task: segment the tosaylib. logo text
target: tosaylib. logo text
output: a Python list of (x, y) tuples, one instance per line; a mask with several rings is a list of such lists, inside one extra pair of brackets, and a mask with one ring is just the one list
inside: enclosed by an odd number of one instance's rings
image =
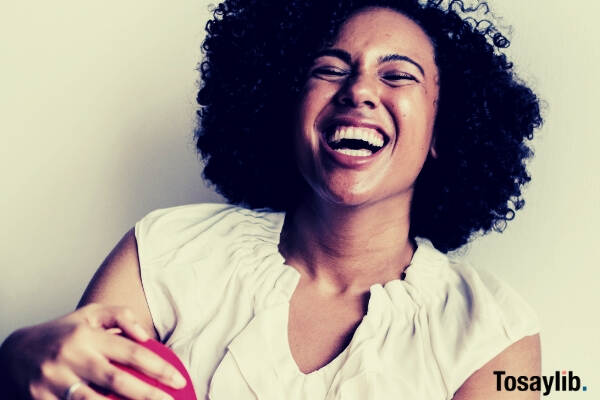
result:
[(517, 376), (507, 375), (506, 371), (492, 371), (496, 378), (496, 387), (497, 391), (507, 391), (511, 392), (516, 390), (521, 391), (540, 391), (545, 396), (549, 395), (552, 391), (588, 391), (587, 386), (582, 385), (581, 378), (570, 371), (563, 370), (562, 372), (556, 371), (554, 375), (542, 376)]

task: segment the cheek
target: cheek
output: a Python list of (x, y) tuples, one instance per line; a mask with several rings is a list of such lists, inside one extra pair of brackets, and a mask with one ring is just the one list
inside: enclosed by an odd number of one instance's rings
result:
[(424, 91), (414, 91), (404, 96), (399, 96), (393, 104), (393, 113), (396, 117), (396, 122), (399, 135), (399, 140), (413, 142), (429, 142), (432, 131), (433, 123), (435, 119), (435, 106), (433, 100), (428, 97)]
[(308, 146), (315, 151), (319, 145), (319, 133), (317, 129), (319, 118), (327, 109), (332, 102), (336, 92), (333, 85), (309, 80), (306, 85), (299, 103), (295, 127), (296, 146), (304, 147)]
[(314, 92), (305, 92), (301, 100), (298, 105), (296, 119), (293, 128), (294, 155), (297, 163), (302, 173), (306, 178), (307, 172), (310, 176), (309, 170), (312, 170), (311, 166), (314, 162), (314, 154), (318, 149), (319, 139), (314, 128), (316, 119), (318, 115), (318, 111)]
[(296, 156), (299, 160), (301, 156), (305, 158), (318, 146), (318, 137), (315, 133), (314, 124), (316, 112), (310, 108), (310, 104), (302, 104), (299, 109), (299, 113), (297, 121), (293, 128), (294, 141), (294, 145), (296, 152)]
[(397, 98), (392, 111), (396, 120), (398, 136), (395, 148), (394, 167), (395, 171), (401, 169), (406, 171), (406, 176), (398, 179), (414, 179), (418, 174), (429, 152), (432, 138), (433, 124), (435, 117), (435, 108), (433, 103), (433, 99), (426, 95), (425, 91), (418, 91), (416, 90), (411, 93), (405, 93), (405, 95)]

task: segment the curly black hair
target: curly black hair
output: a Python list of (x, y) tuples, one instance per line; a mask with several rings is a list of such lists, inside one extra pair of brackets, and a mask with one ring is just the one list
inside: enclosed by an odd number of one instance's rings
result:
[(469, 8), (462, 1), (420, 0), (226, 0), (213, 10), (213, 18), (206, 26), (207, 35), (203, 43), (204, 60), (199, 66), (203, 84), (197, 95), (199, 124), (196, 134), (197, 146), (205, 162), (204, 176), (232, 203), (252, 208), (266, 208), (289, 211), (295, 207), (308, 187), (298, 171), (293, 154), (291, 121), (310, 66), (317, 51), (331, 44), (343, 22), (359, 9), (375, 6), (397, 10), (419, 24), (433, 42), (439, 75), (440, 93), (434, 131), (437, 158), (428, 157), (416, 182), (411, 211), (411, 235), (427, 238), (441, 251), (446, 252), (464, 245), (475, 232), (501, 231), (524, 204), (520, 188), (530, 180), (525, 164), (533, 152), (525, 141), (533, 139), (533, 131), (542, 124), (537, 95), (514, 75), (512, 64), (502, 52), (510, 43), (489, 20), (475, 17), (490, 10), (485, 2)]

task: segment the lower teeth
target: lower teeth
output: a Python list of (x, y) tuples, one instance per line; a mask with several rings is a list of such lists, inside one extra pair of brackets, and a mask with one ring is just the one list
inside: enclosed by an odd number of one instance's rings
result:
[(335, 151), (339, 152), (346, 155), (353, 156), (370, 156), (372, 153), (372, 151), (367, 149), (351, 149), (343, 148), (341, 149), (336, 149)]

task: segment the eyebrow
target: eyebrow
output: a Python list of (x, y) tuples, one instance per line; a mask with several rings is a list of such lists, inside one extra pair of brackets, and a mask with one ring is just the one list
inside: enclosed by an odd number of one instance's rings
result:
[[(421, 73), (425, 78), (425, 73), (423, 67), (419, 63), (407, 56), (398, 54), (388, 54), (378, 58), (378, 64), (380, 64), (392, 61), (403, 61), (408, 62), (414, 65)], [(347, 52), (341, 49), (329, 48), (321, 51), (316, 54), (315, 59), (320, 57), (327, 56), (337, 57), (346, 63), (351, 65), (351, 55)]]
[(423, 76), (424, 77), (425, 77), (425, 73), (423, 67), (418, 63), (409, 57), (407, 56), (396, 54), (391, 54), (380, 57), (378, 60), (379, 64), (391, 61), (405, 61), (410, 63), (417, 67)]

